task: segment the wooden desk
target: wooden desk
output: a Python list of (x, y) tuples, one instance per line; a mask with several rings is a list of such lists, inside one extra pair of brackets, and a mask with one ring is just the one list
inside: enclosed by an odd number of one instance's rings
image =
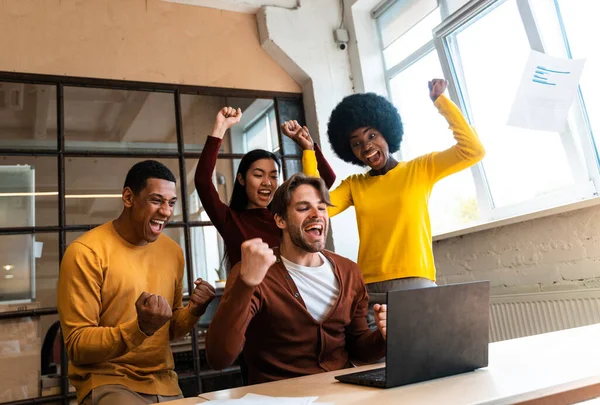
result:
[(175, 405), (192, 405), (206, 400), (239, 398), (248, 393), (276, 396), (319, 396), (318, 402), (353, 405), (364, 404), (381, 405), (402, 403), (411, 404), (442, 404), (446, 405), (481, 404), (540, 404), (544, 403), (563, 404), (580, 402), (600, 395), (600, 324), (489, 344), (489, 367), (469, 373), (391, 389), (382, 389), (339, 383), (333, 376), (381, 366), (372, 365), (350, 370), (346, 370), (227, 390), (203, 394), (198, 398), (189, 398), (171, 403)]

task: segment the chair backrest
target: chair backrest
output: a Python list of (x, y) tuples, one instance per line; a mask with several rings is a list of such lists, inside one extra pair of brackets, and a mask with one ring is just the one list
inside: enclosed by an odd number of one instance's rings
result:
[(56, 321), (51, 325), (46, 334), (42, 345), (41, 354), (41, 375), (55, 374), (57, 371), (56, 366), (52, 364), (55, 356), (54, 350), (56, 342), (60, 335), (60, 322)]

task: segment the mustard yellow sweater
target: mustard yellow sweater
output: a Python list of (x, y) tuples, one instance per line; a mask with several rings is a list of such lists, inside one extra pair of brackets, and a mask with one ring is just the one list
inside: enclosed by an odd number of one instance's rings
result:
[[(182, 249), (167, 236), (162, 235), (154, 242), (141, 247), (132, 245), (121, 238), (110, 221), (86, 233), (69, 246), (61, 263), (58, 285), (58, 309), (62, 330), (69, 359), (69, 379), (76, 389), (78, 404), (95, 387), (108, 384), (124, 385), (137, 392), (167, 396), (181, 394), (169, 343), (169, 339), (184, 336), (199, 319), (182, 306), (182, 284), (184, 261)], [(173, 311), (173, 318), (153, 335), (148, 337), (139, 329), (135, 303), (142, 291), (162, 295), (170, 304)]]
[(455, 145), (444, 151), (427, 154), (407, 162), (402, 162), (384, 175), (372, 176), (368, 173), (352, 175), (342, 181), (341, 185), (331, 192), (331, 200), (334, 206), (329, 208), (329, 215), (333, 216), (353, 205), (355, 208), (360, 242), (358, 256), (358, 263), (363, 273), (366, 284), (405, 277), (422, 277), (435, 281), (436, 273), (432, 249), (432, 237), (428, 207), (428, 201), (432, 188), (436, 182), (447, 176), (472, 166), (483, 158), (485, 151), (474, 130), (468, 124), (455, 104), (443, 95), (436, 100), (434, 104), (447, 121), (456, 141)]

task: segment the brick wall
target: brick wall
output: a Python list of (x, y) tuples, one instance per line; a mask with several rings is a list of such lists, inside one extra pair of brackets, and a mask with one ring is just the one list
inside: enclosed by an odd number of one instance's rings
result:
[(440, 284), (487, 279), (491, 281), (493, 294), (523, 293), (600, 287), (600, 206), (596, 206), (553, 216), (537, 219), (435, 242), (434, 247), (438, 278)]

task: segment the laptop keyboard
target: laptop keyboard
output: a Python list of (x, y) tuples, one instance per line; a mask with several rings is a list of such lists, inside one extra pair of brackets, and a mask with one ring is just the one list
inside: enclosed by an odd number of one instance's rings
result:
[(361, 379), (380, 382), (385, 382), (386, 378), (386, 369), (384, 368), (380, 368), (380, 369), (368, 371), (363, 372), (354, 374), (356, 377)]

